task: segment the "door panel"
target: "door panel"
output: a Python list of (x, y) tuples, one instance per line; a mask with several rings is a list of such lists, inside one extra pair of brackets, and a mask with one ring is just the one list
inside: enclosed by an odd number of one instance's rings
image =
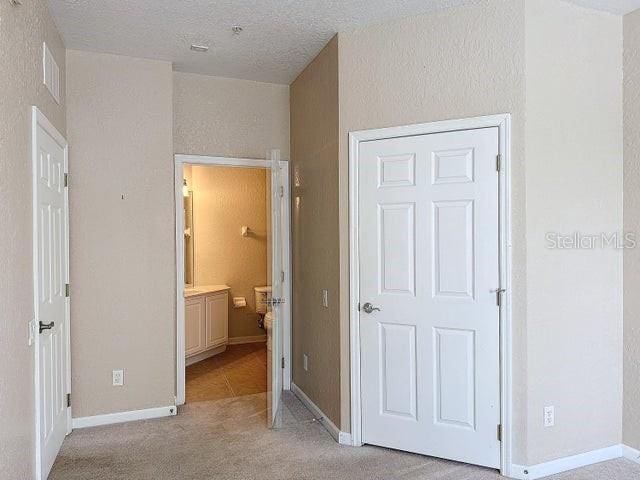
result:
[(433, 202), (433, 243), (434, 296), (452, 296), (463, 298), (473, 299), (474, 261), (473, 235), (474, 231), (473, 201), (468, 199), (463, 201)]
[(36, 258), (34, 258), (34, 288), (36, 296), (36, 321), (52, 326), (39, 333), (36, 342), (36, 359), (38, 384), (37, 391), (37, 437), (38, 478), (46, 478), (51, 468), (67, 432), (70, 416), (66, 397), (69, 392), (68, 365), (68, 300), (65, 286), (68, 281), (67, 208), (64, 178), (66, 163), (65, 147), (60, 144), (38, 123), (34, 138), (34, 150), (36, 154), (34, 161), (34, 206), (35, 226), (34, 237)]
[(434, 329), (436, 346), (434, 350), (434, 362), (436, 373), (436, 378), (434, 394), (436, 409), (436, 421), (441, 424), (448, 424), (475, 429), (475, 334), (470, 330), (460, 330), (441, 328)]
[(359, 145), (359, 200), (360, 304), (371, 303), (380, 310), (360, 311), (362, 426), (363, 441), (367, 443), (497, 468), (499, 464), (499, 443), (496, 434), (500, 416), (499, 393), (499, 313), (494, 290), (499, 287), (498, 254), (498, 176), (495, 168), (498, 151), (498, 128), (488, 128), (364, 142)]
[(416, 403), (417, 398), (416, 383), (416, 347), (415, 326), (380, 323), (378, 337), (380, 342), (381, 382), (381, 410), (383, 414), (399, 416), (407, 418), (416, 419)]
[(415, 276), (415, 204), (410, 203), (394, 204), (379, 205), (379, 238), (380, 266), (379, 271), (380, 277), (379, 293), (409, 295), (414, 296)]

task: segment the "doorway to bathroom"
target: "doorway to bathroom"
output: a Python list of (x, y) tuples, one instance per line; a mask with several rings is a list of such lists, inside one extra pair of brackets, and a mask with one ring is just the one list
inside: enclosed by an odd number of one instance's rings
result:
[(264, 397), (267, 422), (271, 425), (276, 419), (282, 391), (290, 386), (290, 312), (289, 185), (288, 162), (280, 160), (278, 150), (271, 150), (265, 159), (251, 159), (182, 155), (175, 156), (177, 318), (177, 371), (176, 398), (177, 404), (220, 401), (229, 398), (253, 394), (258, 402)]

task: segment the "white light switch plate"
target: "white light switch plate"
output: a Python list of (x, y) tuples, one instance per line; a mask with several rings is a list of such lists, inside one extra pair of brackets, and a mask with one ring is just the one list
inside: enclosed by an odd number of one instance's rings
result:
[(322, 304), (323, 302), (323, 307), (328, 308), (328, 290), (323, 290), (323, 297)]

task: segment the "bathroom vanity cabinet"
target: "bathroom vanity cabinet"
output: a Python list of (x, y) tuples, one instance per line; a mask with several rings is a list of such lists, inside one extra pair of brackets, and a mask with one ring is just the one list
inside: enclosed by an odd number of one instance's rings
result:
[(186, 365), (191, 364), (209, 357), (225, 350), (228, 342), (228, 297), (229, 287), (225, 285), (218, 285), (214, 286), (198, 287), (185, 290), (185, 347)]

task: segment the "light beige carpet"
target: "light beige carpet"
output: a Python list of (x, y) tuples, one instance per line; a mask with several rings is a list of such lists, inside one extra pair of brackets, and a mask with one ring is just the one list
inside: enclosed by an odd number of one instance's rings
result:
[[(491, 480), (503, 479), (495, 471), (437, 459), (374, 447), (348, 447), (338, 445), (300, 402), (290, 394), (285, 395), (281, 429), (271, 430), (265, 427), (265, 393), (208, 402), (195, 403), (179, 409), (179, 416), (74, 431), (66, 440), (49, 478), (53, 480), (148, 480), (303, 479), (314, 479)], [(639, 480), (640, 465), (621, 459), (550, 477), (554, 480)]]

